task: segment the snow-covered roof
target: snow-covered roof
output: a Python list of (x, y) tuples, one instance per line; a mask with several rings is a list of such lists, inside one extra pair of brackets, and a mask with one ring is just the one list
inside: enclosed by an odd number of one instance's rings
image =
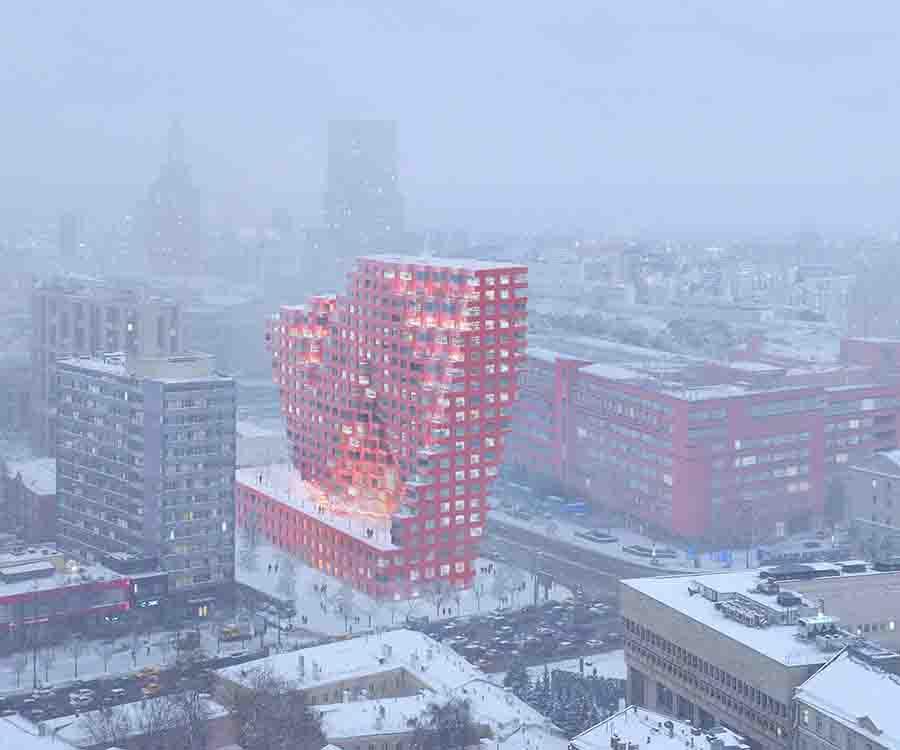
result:
[[(298, 471), (290, 464), (267, 464), (269, 465), (240, 468), (236, 471), (236, 482), (313, 518), (318, 522), (354, 537), (372, 547), (385, 551), (392, 551), (398, 548), (391, 541), (391, 519), (337, 513), (326, 510), (319, 505), (313, 487), (302, 479)], [(373, 536), (367, 536), (367, 529), (372, 529)]]
[(730, 384), (719, 384), (715, 385), (703, 386), (678, 389), (680, 388), (674, 388), (663, 391), (673, 397), (689, 401), (700, 401), (724, 399), (746, 396), (752, 391), (746, 387)]
[(775, 373), (784, 371), (784, 367), (768, 363), (748, 360), (733, 360), (722, 364), (729, 369), (755, 373)]
[(749, 746), (742, 737), (720, 726), (700, 731), (690, 724), (640, 707), (630, 706), (573, 738), (569, 746), (575, 750), (609, 750), (614, 737), (630, 746), (634, 745), (641, 749), (648, 748), (652, 750), (683, 750), (687, 747), (697, 750), (729, 750), (736, 749), (747, 750)]
[(365, 255), (356, 260), (361, 261), (374, 261), (384, 263), (393, 263), (407, 265), (414, 265), (463, 270), (478, 271), (522, 269), (527, 267), (522, 263), (511, 263), (502, 261), (482, 260), (461, 257), (453, 258), (430, 256), (398, 255), (390, 254)]
[(844, 650), (801, 685), (796, 692), (796, 699), (827, 715), (834, 720), (869, 738), (872, 742), (885, 747), (900, 748), (900, 676), (886, 672), (858, 658), (849, 650)]
[(17, 474), (21, 474), (23, 483), (33, 494), (44, 495), (54, 495), (56, 491), (56, 460), (52, 458), (37, 458), (24, 461), (12, 461), (7, 463), (7, 472), (10, 477), (16, 477)]
[[(566, 740), (548, 719), (504, 689), (486, 679), (483, 673), (450, 648), (419, 632), (401, 629), (306, 648), (299, 651), (272, 655), (263, 659), (219, 670), (217, 674), (222, 680), (246, 685), (252, 678), (252, 669), (265, 668), (305, 689), (402, 669), (415, 676), (428, 690), (425, 695), (376, 700), (361, 700), (321, 707), (328, 738), (339, 742), (341, 738), (408, 731), (407, 721), (423, 712), (429, 703), (459, 699), (469, 699), (474, 720), (492, 728), (496, 736), (502, 739), (523, 725), (530, 727), (532, 734), (541, 736), (541, 743), (534, 746), (553, 750), (566, 748)], [(299, 679), (299, 658), (302, 654), (305, 678)], [(380, 705), (384, 710), (380, 730), (376, 725)]]
[(775, 609), (780, 608), (775, 598), (750, 593), (760, 581), (758, 570), (747, 570), (689, 576), (653, 577), (623, 580), (621, 585), (641, 593), (675, 610), (705, 627), (746, 646), (783, 665), (792, 667), (818, 665), (826, 662), (827, 654), (818, 648), (815, 641), (795, 637), (795, 626), (772, 624), (767, 627), (753, 627), (726, 616), (708, 599), (689, 590), (695, 582), (721, 593), (739, 593)]
[(640, 371), (613, 364), (605, 363), (595, 363), (584, 368), (580, 371), (585, 374), (612, 380), (645, 380), (648, 376)]
[(563, 359), (567, 358), (566, 356), (550, 350), (539, 347), (528, 347), (526, 351), (527, 357), (535, 359), (544, 362), (555, 364), (558, 359)]
[[(98, 744), (89, 729), (91, 721), (97, 722), (102, 709), (98, 709), (77, 715), (69, 715), (39, 722), (45, 733), (74, 747), (88, 747)], [(127, 736), (138, 736), (143, 732), (142, 728), (152, 724), (156, 726), (165, 715), (159, 712), (157, 706), (162, 705), (169, 699), (166, 695), (118, 705), (113, 710), (131, 728)], [(215, 701), (204, 699), (201, 704), (208, 719), (220, 718), (228, 714), (226, 708)], [(141, 718), (144, 713), (149, 714), (147, 719)]]
[(41, 736), (39, 728), (21, 715), (15, 715), (0, 718), (0, 748), (15, 748), (15, 750), (59, 750), (60, 746), (52, 736)]
[[(125, 577), (99, 564), (81, 566), (78, 573), (57, 572), (53, 575), (42, 577), (35, 577), (19, 581), (0, 583), (0, 597), (51, 590), (72, 586), (84, 586), (99, 581), (110, 581), (121, 580)], [(38, 573), (42, 569), (46, 568), (47, 563), (31, 562), (26, 567), (41, 566), (40, 568), (35, 567), (33, 572)], [(19, 572), (24, 566), (12, 567), (11, 572)]]
[(283, 433), (281, 430), (271, 429), (252, 421), (246, 420), (238, 420), (235, 427), (236, 433), (239, 437), (253, 438), (274, 436), (283, 437)]

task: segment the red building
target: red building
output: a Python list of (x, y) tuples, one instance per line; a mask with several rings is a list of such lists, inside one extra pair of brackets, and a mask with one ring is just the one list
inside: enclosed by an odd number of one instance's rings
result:
[(62, 556), (52, 547), (0, 555), (0, 652), (7, 652), (28, 644), (32, 634), (39, 635), (42, 642), (52, 642), (68, 638), (74, 632), (99, 634), (125, 616), (130, 606), (131, 580), (99, 565), (78, 568), (66, 566)]
[(296, 476), (267, 482), (265, 470), (239, 475), (238, 523), (245, 523), (250, 513), (276, 545), (304, 552), (312, 563), (378, 597), (414, 593), (435, 579), (461, 587), (471, 582), (485, 521), (487, 491), (499, 468), (517, 390), (516, 376), (526, 342), (526, 267), (461, 259), (372, 256), (358, 259), (345, 296), (315, 296), (306, 307), (284, 307), (269, 329), (275, 381), (279, 384)]
[[(542, 462), (542, 472), (551, 471), (567, 490), (603, 508), (617, 511), (646, 531), (735, 544), (759, 541), (817, 525), (823, 515), (827, 480), (840, 476), (850, 463), (875, 451), (896, 447), (900, 381), (880, 381), (875, 369), (851, 360), (844, 364), (783, 367), (750, 361), (673, 364), (669, 362), (585, 365), (559, 355), (549, 371), (546, 354), (528, 357), (518, 412), (523, 416), (512, 427), (510, 462), (531, 466), (541, 451), (554, 460)], [(533, 415), (544, 415), (549, 428), (541, 430)], [(571, 371), (568, 381), (560, 378), (565, 367)]]

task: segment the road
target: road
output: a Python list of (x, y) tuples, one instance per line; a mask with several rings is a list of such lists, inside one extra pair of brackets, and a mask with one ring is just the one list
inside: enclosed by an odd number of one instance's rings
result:
[(580, 547), (514, 526), (502, 524), (492, 519), (485, 547), (488, 553), (498, 553), (515, 565), (532, 572), (540, 556), (540, 568), (552, 575), (556, 581), (568, 586), (581, 585), (587, 595), (598, 597), (618, 597), (618, 581), (622, 578), (646, 576), (648, 568), (595, 553)]
[[(137, 673), (117, 676), (108, 676), (87, 680), (67, 681), (39, 691), (25, 690), (7, 695), (0, 699), (0, 716), (18, 712), (34, 720), (45, 720), (81, 713), (103, 707), (138, 701), (145, 697), (144, 688), (151, 683), (157, 684), (160, 690), (153, 695), (162, 695), (185, 690), (208, 691), (210, 686), (210, 671), (259, 658), (268, 651), (254, 651), (214, 657), (198, 662), (161, 669), (156, 675), (141, 677)], [(91, 702), (76, 708), (69, 699), (75, 690), (90, 690), (94, 694)]]

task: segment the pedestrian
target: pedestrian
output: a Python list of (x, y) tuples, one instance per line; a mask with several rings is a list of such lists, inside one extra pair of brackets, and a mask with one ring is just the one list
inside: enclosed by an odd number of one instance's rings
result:
[(278, 573), (279, 564), (280, 563), (276, 562), (274, 567), (275, 573)]
[(268, 565), (268, 573), (271, 574), (272, 572), (272, 565), (270, 562)]

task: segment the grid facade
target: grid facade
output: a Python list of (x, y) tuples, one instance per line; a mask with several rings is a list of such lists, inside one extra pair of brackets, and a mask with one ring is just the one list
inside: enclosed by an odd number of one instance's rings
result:
[(94, 360), (68, 360), (58, 363), (59, 407), (57, 449), (58, 530), (60, 546), (84, 560), (98, 560), (109, 553), (129, 553), (158, 558), (170, 578), (170, 592), (224, 584), (232, 579), (235, 451), (235, 381), (210, 373), (193, 377), (166, 377), (166, 372), (141, 376), (120, 366)]
[[(358, 259), (344, 297), (314, 297), (306, 307), (284, 307), (270, 329), (275, 381), (279, 384), (294, 466), (320, 492), (328, 513), (390, 522), (391, 541), (398, 548), (373, 585), (379, 595), (417, 590), (427, 582), (442, 579), (461, 587), (471, 582), (485, 521), (488, 486), (497, 474), (517, 392), (516, 376), (526, 341), (526, 267), (452, 260), (373, 256)], [(353, 570), (346, 577), (370, 589)]]

